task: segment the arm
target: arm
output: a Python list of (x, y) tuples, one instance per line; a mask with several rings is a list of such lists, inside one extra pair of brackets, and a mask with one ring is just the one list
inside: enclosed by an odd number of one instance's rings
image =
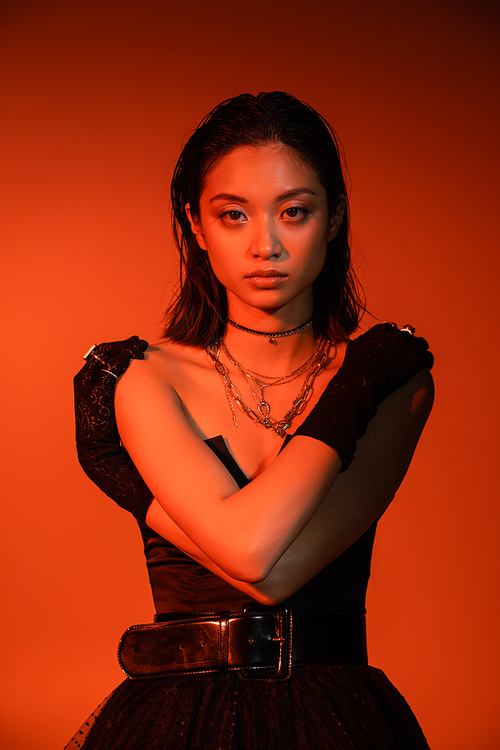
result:
[(264, 580), (251, 584), (235, 580), (209, 560), (171, 520), (155, 500), (151, 506), (146, 519), (149, 525), (203, 565), (241, 591), (267, 605), (279, 603), (297, 591), (361, 535), (380, 515), (390, 502), (405, 474), (433, 403), (433, 384), (431, 374), (423, 369), (405, 385), (385, 400), (372, 420), (364, 437), (358, 441), (355, 461), (349, 469), (338, 477), (307, 525), (276, 563)]
[[(335, 451), (311, 437), (300, 437), (291, 442), (267, 470), (241, 491), (212, 452), (195, 433), (186, 419), (175, 391), (143, 363), (134, 361), (118, 384), (115, 399), (116, 418), (122, 441), (155, 498), (171, 519), (203, 553), (228, 575), (235, 578), (250, 581), (262, 580), (311, 518), (340, 470), (340, 461)], [(303, 466), (314, 467), (314, 471), (305, 471)]]
[(239, 490), (224, 468), (188, 423), (175, 390), (155, 369), (134, 361), (117, 387), (115, 403), (117, 422), (122, 441), (150, 490), (169, 517), (209, 559), (231, 577), (249, 582), (263, 580), (313, 516), (341, 469), (349, 466), (357, 438), (363, 435), (379, 404), (425, 365), (433, 366), (426, 341), (400, 331), (392, 324), (380, 324), (349, 344), (341, 368), (329, 383), (316, 406), (298, 429), (294, 438), (265, 471), (249, 485)]
[[(376, 411), (376, 406), (422, 368), (432, 366), (432, 359), (425, 341), (401, 332), (392, 324), (380, 324), (350, 343), (342, 366), (329, 383), (319, 401), (299, 429), (316, 450), (320, 440), (329, 457), (343, 454), (345, 469), (349, 465), (357, 438), (363, 435), (369, 420)], [(143, 521), (154, 497), (120, 442), (115, 421), (114, 397), (117, 380), (126, 370), (132, 357), (141, 359), (147, 343), (133, 337), (127, 341), (102, 344), (86, 356), (87, 362), (75, 378), (76, 440), (80, 463), (90, 478), (107, 494), (139, 519)], [(226, 499), (236, 488), (228, 474), (205, 445), (190, 431), (191, 437), (210, 454), (214, 469), (224, 484), (222, 499)], [(309, 454), (295, 450), (295, 455), (310, 472)], [(294, 471), (283, 476), (279, 489), (294, 480)], [(308, 510), (299, 524), (307, 525), (307, 512), (311, 517), (314, 511)], [(156, 385), (165, 394), (168, 389), (161, 380)], [(254, 580), (266, 578), (265, 572), (259, 576), (253, 568)], [(281, 455), (291, 455), (293, 446), (289, 445)], [(242, 557), (239, 561), (254, 563), (255, 559)], [(173, 390), (169, 392), (178, 407), (178, 400)], [(235, 547), (233, 539), (233, 546), (224, 548), (232, 553)], [(268, 476), (277, 462), (265, 471)], [(204, 476), (201, 484), (204, 493), (206, 481)], [(143, 420), (143, 427), (148, 431), (147, 420)], [(312, 486), (308, 477), (306, 490)], [(295, 471), (299, 464), (293, 458)], [(286, 525), (288, 517), (280, 519)], [(293, 443), (303, 440), (295, 437)], [(297, 500), (300, 511), (300, 496)], [(279, 550), (274, 559), (279, 559)]]

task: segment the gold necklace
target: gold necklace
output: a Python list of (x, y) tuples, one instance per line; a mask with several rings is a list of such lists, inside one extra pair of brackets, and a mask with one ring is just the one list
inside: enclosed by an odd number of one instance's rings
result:
[(321, 338), (318, 342), (314, 351), (307, 361), (300, 366), (295, 370), (283, 376), (273, 376), (260, 374), (242, 365), (229, 351), (225, 343), (222, 340), (219, 345), (233, 366), (241, 372), (245, 377), (250, 378), (260, 385), (260, 381), (267, 379), (273, 382), (262, 384), (266, 387), (272, 385), (278, 385), (285, 382), (289, 382), (302, 374), (316, 358), (323, 344), (323, 340)]
[[(271, 408), (269, 403), (264, 396), (264, 389), (276, 385), (282, 385), (290, 382), (299, 377), (309, 369), (312, 369), (313, 365), (316, 361), (319, 353), (323, 346), (323, 342), (320, 338), (313, 353), (308, 360), (295, 370), (283, 376), (278, 377), (266, 375), (262, 375), (245, 367), (240, 363), (236, 359), (229, 351), (224, 342), (221, 342), (220, 346), (233, 366), (241, 372), (257, 405), (258, 411), (263, 418), (269, 417)], [(260, 390), (260, 398), (256, 393), (249, 380), (254, 382)], [(267, 383), (264, 379), (271, 380)]]
[[(274, 431), (280, 437), (284, 437), (294, 418), (304, 410), (312, 394), (314, 381), (317, 376), (326, 365), (331, 345), (330, 339), (320, 339), (313, 355), (299, 369), (279, 378), (274, 378), (274, 382), (262, 384), (261, 378), (271, 376), (263, 376), (246, 370), (238, 363), (238, 369), (245, 375), (246, 379), (251, 378), (261, 389), (261, 400), (250, 387), (257, 402), (257, 412), (245, 404), (238, 389), (231, 380), (227, 367), (220, 361), (219, 356), (222, 346), (221, 341), (215, 351), (206, 349), (223, 382), (226, 398), (231, 409), (234, 426), (237, 427), (234, 403), (254, 422)], [(280, 421), (275, 419), (270, 415), (271, 408), (268, 402), (264, 399), (263, 388), (288, 382), (299, 376), (306, 372), (305, 380), (299, 394), (294, 400), (292, 406)], [(227, 347), (223, 347), (227, 353)]]

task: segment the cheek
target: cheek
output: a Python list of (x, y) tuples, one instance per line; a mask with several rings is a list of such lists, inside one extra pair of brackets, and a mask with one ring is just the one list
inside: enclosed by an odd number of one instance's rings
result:
[(217, 231), (217, 228), (209, 228), (205, 233), (205, 241), (208, 258), (214, 272), (218, 278), (222, 277), (229, 278), (237, 273), (238, 269), (245, 260), (246, 246), (244, 233), (234, 232), (229, 233)]
[(306, 239), (304, 238), (301, 249), (305, 271), (312, 275), (318, 275), (322, 268), (326, 259), (327, 245), (327, 238), (325, 233), (317, 231)]
[(235, 268), (234, 257), (232, 261), (229, 253), (224, 251), (219, 245), (215, 251), (208, 243), (207, 248), (207, 256), (213, 272), (216, 277), (224, 286), (228, 286), (231, 282)]
[(326, 256), (326, 249), (318, 248), (316, 253), (309, 260), (307, 271), (307, 279), (308, 283), (312, 284), (318, 277), (322, 270), (325, 262)]

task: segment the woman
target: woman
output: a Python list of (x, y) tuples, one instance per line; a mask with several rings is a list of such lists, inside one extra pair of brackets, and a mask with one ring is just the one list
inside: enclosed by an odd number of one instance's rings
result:
[(404, 477), (432, 404), (431, 356), (425, 341), (390, 324), (381, 324), (350, 343), (362, 310), (350, 264), (347, 197), (336, 140), (329, 126), (315, 111), (286, 93), (238, 96), (219, 105), (203, 121), (184, 146), (172, 180), (173, 227), (181, 257), (181, 290), (168, 312), (164, 341), (151, 348), (136, 338), (94, 348), (76, 379), (78, 456), (86, 472), (108, 494), (137, 517), (142, 532), (156, 609), (155, 624), (133, 627), (122, 638), (118, 657), (129, 678), (111, 695), (67, 746), (91, 748), (427, 748), (427, 743), (409, 707), (382, 672), (367, 665), (364, 631), (364, 601), (376, 524)]

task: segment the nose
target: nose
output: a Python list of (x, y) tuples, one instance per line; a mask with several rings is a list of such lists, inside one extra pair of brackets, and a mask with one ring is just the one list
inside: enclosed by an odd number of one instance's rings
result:
[(266, 259), (277, 258), (281, 256), (283, 249), (277, 232), (276, 232), (271, 220), (263, 219), (255, 224), (255, 230), (252, 239), (252, 244), (250, 249), (252, 257)]

